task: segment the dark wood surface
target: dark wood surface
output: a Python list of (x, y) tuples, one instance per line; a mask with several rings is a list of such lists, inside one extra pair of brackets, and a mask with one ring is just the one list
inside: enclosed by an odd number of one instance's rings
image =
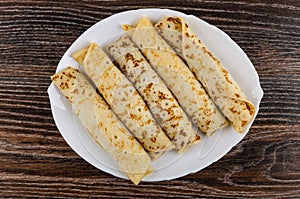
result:
[[(175, 198), (179, 197), (260, 198), (300, 198), (300, 192), (300, 61), (300, 0), (246, 1), (245, 0), (233, 1), (202, 0), (196, 1), (175, 1), (171, 0), (154, 2), (153, 0), (105, 1), (42, 1), (26, 0), (20, 1), (0, 0), (0, 198), (41, 197), (53, 198), (104, 197), (166, 197)], [(65, 142), (57, 129), (52, 117), (48, 96), (46, 90), (51, 82), (49, 76), (53, 74), (61, 57), (74, 40), (93, 24), (107, 17), (125, 10), (150, 7), (174, 9), (188, 14), (192, 14), (220, 28), (232, 37), (248, 55), (257, 70), (265, 93), (258, 116), (246, 137), (225, 156), (215, 163), (201, 171), (171, 181), (153, 182), (142, 182), (139, 186), (135, 186), (129, 181), (114, 177), (99, 170), (90, 165), (77, 155)]]

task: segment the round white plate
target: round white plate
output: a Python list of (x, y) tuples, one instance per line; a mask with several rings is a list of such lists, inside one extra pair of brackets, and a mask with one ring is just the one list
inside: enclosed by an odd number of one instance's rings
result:
[[(70, 56), (75, 52), (87, 46), (92, 42), (96, 42), (101, 46), (106, 45), (118, 38), (123, 32), (121, 28), (121, 24), (134, 24), (140, 17), (145, 16), (156, 22), (166, 16), (178, 16), (184, 18), (195, 33), (229, 71), (233, 77), (238, 83), (250, 100), (256, 106), (256, 117), (263, 94), (256, 70), (247, 56), (239, 46), (225, 33), (219, 29), (192, 15), (186, 15), (180, 12), (166, 9), (139, 9), (120, 13), (109, 17), (95, 24), (82, 34), (71, 46), (65, 53), (58, 65), (56, 72), (60, 71), (68, 66), (79, 68), (78, 63)], [(250, 123), (242, 134), (236, 133), (231, 126), (224, 128), (210, 137), (203, 136), (200, 132), (202, 142), (192, 147), (182, 155), (178, 155), (174, 152), (168, 152), (157, 161), (151, 163), (156, 171), (143, 179), (143, 181), (157, 181), (174, 179), (200, 170), (208, 166), (222, 157), (234, 146), (242, 140), (249, 130), (252, 123)], [(63, 137), (75, 152), (88, 162), (97, 168), (118, 177), (127, 178), (118, 168), (114, 161), (102, 148), (97, 145), (84, 129), (78, 119), (73, 113), (71, 106), (68, 102), (55, 86), (51, 84), (48, 89), (52, 112), (56, 124)]]

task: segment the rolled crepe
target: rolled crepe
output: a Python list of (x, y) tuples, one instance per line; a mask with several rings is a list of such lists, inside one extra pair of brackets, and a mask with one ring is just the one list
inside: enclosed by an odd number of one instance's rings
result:
[(121, 70), (134, 85), (150, 109), (153, 115), (175, 146), (178, 153), (181, 153), (186, 150), (191, 143), (200, 142), (200, 137), (196, 134), (188, 117), (179, 105), (165, 84), (160, 78), (156, 72), (155, 72), (136, 46), (130, 39), (128, 35), (124, 35), (116, 41), (105, 47), (107, 51), (118, 64)]
[(69, 67), (61, 72), (52, 76), (51, 78), (53, 82), (62, 93), (69, 101), (72, 105), (72, 108), (87, 131), (101, 147), (113, 157), (120, 168), (131, 180), (134, 184), (138, 184), (146, 174), (153, 172), (150, 163), (150, 158), (143, 148), (114, 114), (104, 100), (100, 97), (89, 83), (86, 78), (75, 69)]
[(156, 28), (163, 37), (176, 51), (181, 56), (185, 59), (189, 67), (199, 80), (215, 103), (230, 121), (237, 132), (242, 132), (250, 121), (252, 120), (255, 112), (255, 108), (252, 103), (248, 99), (236, 82), (220, 62), (203, 44), (192, 31), (182, 18), (176, 17), (167, 17), (156, 24)]
[[(147, 106), (130, 81), (126, 77), (111, 61), (105, 53), (101, 50), (97, 44), (92, 43), (87, 51), (83, 49), (86, 53), (83, 60), (83, 66), (85, 71), (94, 83), (108, 104), (120, 119), (134, 135), (149, 154), (152, 159), (156, 159), (169, 150), (174, 149), (174, 145), (164, 133), (151, 114)], [(74, 55), (83, 55), (79, 52)], [(74, 57), (76, 61), (78, 57)], [(80, 56), (79, 62), (80, 60), (82, 56)]]
[(181, 59), (166, 42), (156, 31), (151, 22), (144, 16), (137, 24), (135, 27), (127, 25), (123, 25), (123, 29), (130, 35), (132, 39), (148, 60), (154, 69), (164, 81), (168, 87), (172, 92), (182, 107), (191, 118), (193, 123), (204, 133), (210, 135), (217, 130), (222, 128), (228, 124), (228, 123), (225, 117), (218, 109), (209, 97), (204, 89), (189, 69)]

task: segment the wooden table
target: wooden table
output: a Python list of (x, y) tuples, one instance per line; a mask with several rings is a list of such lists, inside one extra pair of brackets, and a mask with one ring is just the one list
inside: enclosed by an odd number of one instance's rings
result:
[[(22, 1), (0, 0), (0, 169), (0, 198), (39, 197), (55, 198), (100, 197), (166, 197), (175, 198), (179, 197), (262, 198), (300, 198), (300, 111), (299, 106), (300, 92), (300, 0), (276, 1), (212, 1), (157, 1), (159, 2), (134, 0), (124, 1), (42, 1), (26, 0)], [(151, 7), (168, 8), (194, 15), (220, 28), (232, 37), (248, 55), (257, 70), (265, 93), (258, 116), (246, 137), (225, 156), (217, 162), (199, 172), (174, 180), (150, 183), (142, 182), (139, 186), (135, 186), (129, 181), (114, 177), (99, 170), (90, 165), (81, 158), (66, 144), (54, 123), (46, 90), (51, 82), (49, 76), (53, 74), (61, 57), (74, 40), (93, 24), (116, 13), (131, 9), (146, 8)]]

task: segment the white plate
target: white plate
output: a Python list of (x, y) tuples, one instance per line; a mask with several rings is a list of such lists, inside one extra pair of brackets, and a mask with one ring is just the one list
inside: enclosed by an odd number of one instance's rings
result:
[[(95, 24), (81, 35), (71, 46), (66, 52), (59, 63), (56, 72), (60, 71), (68, 66), (78, 67), (78, 63), (70, 56), (75, 52), (85, 47), (92, 42), (97, 42), (101, 47), (111, 42), (123, 33), (120, 25), (125, 24), (134, 24), (141, 16), (148, 16), (154, 23), (166, 16), (179, 16), (185, 19), (195, 33), (222, 63), (228, 70), (244, 91), (250, 100), (256, 107), (255, 117), (258, 111), (263, 92), (260, 86), (259, 79), (256, 71), (248, 57), (243, 51), (229, 36), (219, 29), (192, 15), (186, 15), (180, 12), (166, 9), (139, 9), (120, 13), (109, 17)], [(241, 141), (249, 130), (251, 123), (242, 134), (235, 133), (231, 126), (227, 127), (210, 137), (206, 137), (201, 134), (202, 142), (192, 147), (186, 152), (180, 156), (174, 152), (170, 152), (166, 154), (157, 161), (151, 163), (156, 171), (142, 180), (145, 181), (157, 181), (173, 179), (198, 171), (208, 166), (222, 157), (234, 146)], [(88, 162), (97, 168), (118, 177), (127, 178), (118, 168), (112, 158), (95, 143), (81, 125), (68, 102), (55, 86), (51, 84), (48, 89), (52, 112), (56, 124), (60, 132), (66, 141), (76, 153)]]

